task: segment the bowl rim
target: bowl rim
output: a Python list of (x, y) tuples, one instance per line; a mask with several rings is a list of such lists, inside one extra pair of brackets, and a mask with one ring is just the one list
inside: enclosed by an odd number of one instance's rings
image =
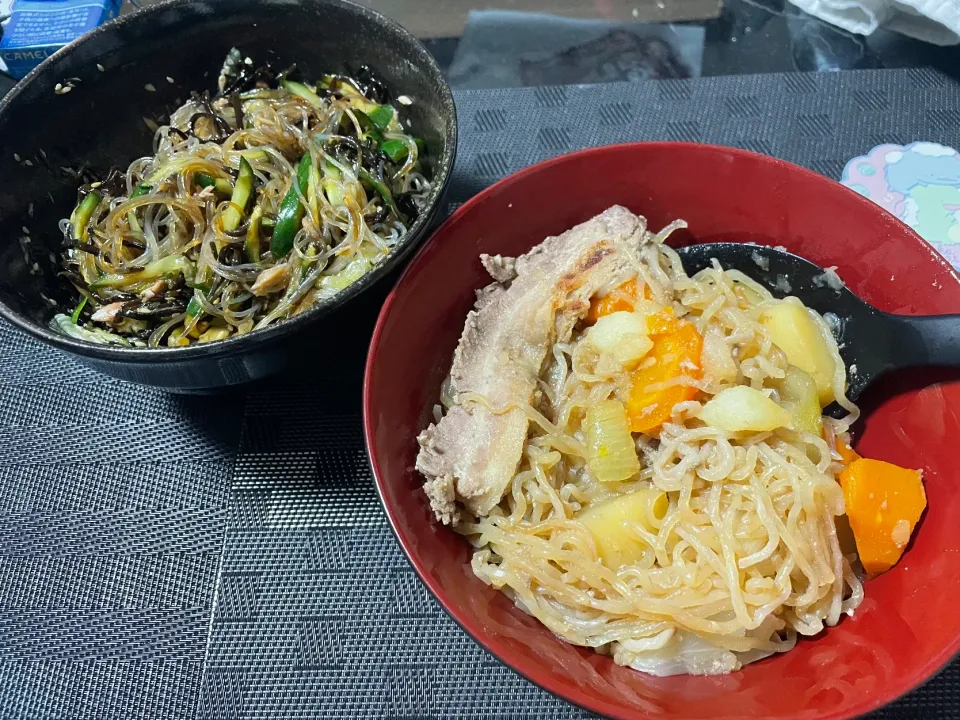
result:
[[(419, 39), (397, 22), (378, 11), (349, 0), (301, 0), (296, 4), (329, 5), (339, 7), (389, 31), (411, 43), (419, 56), (411, 58), (436, 87), (445, 106), (449, 107), (451, 131), (444, 136), (441, 155), (437, 164), (430, 201), (407, 232), (387, 256), (356, 282), (329, 298), (322, 300), (308, 311), (260, 329), (215, 342), (178, 347), (139, 348), (96, 344), (72, 338), (57, 332), (45, 325), (33, 323), (0, 299), (0, 317), (19, 329), (51, 346), (78, 355), (121, 363), (146, 364), (176, 363), (196, 359), (245, 353), (265, 343), (275, 342), (308, 327), (365, 292), (412, 254), (430, 231), (452, 178), (458, 146), (458, 118), (453, 93), (434, 57)], [(163, 0), (156, 4), (116, 18), (73, 40), (46, 58), (14, 86), (0, 101), (0, 119), (14, 105), (29, 86), (44, 79), (56, 66), (81, 47), (121, 28), (152, 24), (159, 15), (180, 7), (194, 8), (199, 4), (194, 0)], [(228, 11), (230, 7), (245, 3), (241, 0), (205, 0), (202, 4), (212, 7), (214, 13), (206, 14), (200, 23)]]
[[(960, 276), (945, 258), (911, 228), (883, 208), (853, 190), (826, 176), (782, 159), (739, 148), (702, 143), (674, 141), (641, 141), (591, 147), (558, 156), (530, 165), (502, 178), (473, 196), (454, 211), (431, 235), (394, 285), (382, 306), (371, 339), (364, 372), (362, 404), (365, 448), (377, 493), (391, 529), (408, 562), (447, 615), (493, 658), (539, 688), (582, 709), (618, 720), (632, 720), (654, 716), (607, 703), (575, 698), (568, 688), (556, 684), (534, 664), (517, 663), (512, 656), (498, 654), (483, 627), (467, 616), (461, 616), (447, 598), (443, 585), (433, 582), (409, 539), (401, 532), (396, 509), (387, 502), (379, 458), (373, 451), (375, 436), (372, 381), (387, 320), (400, 296), (429, 262), (426, 251), (435, 238), (503, 187), (571, 160), (627, 151), (638, 147), (664, 150), (682, 149), (724, 154), (766, 163), (787, 172), (798, 173), (816, 181), (829, 183), (839, 192), (879, 213), (886, 213), (900, 225), (903, 235), (920, 245), (960, 287)], [(846, 710), (820, 715), (821, 720), (848, 720), (879, 709), (901, 698), (929, 681), (960, 655), (960, 633), (941, 652), (915, 667), (892, 696), (881, 698), (882, 693), (872, 694)]]

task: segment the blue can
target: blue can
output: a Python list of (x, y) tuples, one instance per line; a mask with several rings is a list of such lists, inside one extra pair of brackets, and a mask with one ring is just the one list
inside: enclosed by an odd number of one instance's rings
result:
[(0, 57), (7, 66), (7, 72), (14, 77), (22, 78), (47, 57), (68, 43), (118, 15), (122, 0), (15, 0), (10, 19), (0, 43)]

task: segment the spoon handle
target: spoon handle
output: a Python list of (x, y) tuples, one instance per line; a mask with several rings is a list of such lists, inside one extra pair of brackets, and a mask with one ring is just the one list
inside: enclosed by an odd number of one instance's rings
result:
[(917, 316), (887, 315), (892, 355), (891, 359), (895, 368), (904, 368), (922, 366), (932, 366), (953, 367), (960, 366), (960, 315)]

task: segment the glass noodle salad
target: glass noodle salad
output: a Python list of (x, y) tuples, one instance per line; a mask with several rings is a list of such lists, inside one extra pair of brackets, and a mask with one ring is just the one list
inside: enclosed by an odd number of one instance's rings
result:
[(424, 208), (431, 186), (421, 163), (422, 141), (412, 136), (382, 82), (364, 65), (352, 76), (324, 75), (313, 85), (293, 80), (295, 68), (277, 73), (269, 66), (257, 67), (234, 48), (223, 66), (216, 95), (196, 93), (155, 132), (154, 153), (79, 189), (79, 201), (70, 218), (60, 221), (66, 243), (61, 272), (81, 296), (72, 313), (56, 315), (51, 324), (65, 335), (94, 342), (138, 347), (183, 346), (229, 338), (298, 315), (356, 282), (388, 255)]

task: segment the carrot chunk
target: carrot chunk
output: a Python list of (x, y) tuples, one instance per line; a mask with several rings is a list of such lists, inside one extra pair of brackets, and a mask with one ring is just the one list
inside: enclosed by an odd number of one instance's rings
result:
[(889, 570), (899, 560), (926, 505), (926, 499), (920, 471), (904, 468), (878, 460), (859, 458), (850, 463), (840, 474), (840, 482), (844, 493), (847, 514), (855, 539), (860, 560), (869, 575), (876, 575)]
[(841, 457), (844, 464), (848, 466), (855, 461), (861, 459), (861, 456), (849, 445), (841, 439), (837, 438), (836, 443), (836, 448)]
[[(647, 316), (646, 321), (648, 334), (652, 337), (660, 335), (666, 335), (675, 333), (688, 324), (674, 316), (673, 312), (673, 308), (666, 308), (658, 312)], [(699, 364), (699, 349), (697, 352), (697, 364)]]
[[(625, 311), (629, 312), (634, 310), (635, 304), (638, 297), (638, 284), (635, 278), (621, 284), (603, 297), (596, 297), (591, 301), (591, 305), (587, 315), (587, 323), (594, 324), (599, 318), (616, 312)], [(644, 299), (651, 299), (649, 290), (644, 284), (643, 294)]]
[(631, 431), (657, 435), (662, 424), (670, 418), (675, 404), (695, 398), (698, 392), (697, 388), (684, 385), (673, 385), (663, 388), (650, 387), (685, 375), (698, 380), (702, 375), (700, 361), (702, 346), (702, 338), (693, 325), (675, 318), (671, 314), (659, 313), (648, 318), (648, 328), (652, 328), (650, 318), (662, 317), (655, 329), (668, 331), (662, 332), (649, 331), (654, 344), (646, 357), (654, 359), (652, 363), (643, 362), (633, 374), (631, 392), (626, 405)]
[[(693, 325), (674, 316), (673, 309), (669, 307), (646, 316), (648, 333), (654, 345), (647, 355), (648, 360), (633, 373), (631, 393), (626, 405), (631, 431), (657, 435), (661, 425), (670, 418), (674, 404), (695, 398), (698, 392), (696, 388), (680, 385), (647, 391), (648, 387), (674, 379), (682, 374), (698, 380), (702, 375), (700, 364), (702, 338)], [(640, 293), (637, 280), (633, 279), (622, 284), (603, 297), (593, 299), (587, 317), (588, 323), (595, 323), (600, 318), (617, 312), (634, 310)], [(651, 300), (649, 288), (644, 284), (642, 294), (644, 299)]]

